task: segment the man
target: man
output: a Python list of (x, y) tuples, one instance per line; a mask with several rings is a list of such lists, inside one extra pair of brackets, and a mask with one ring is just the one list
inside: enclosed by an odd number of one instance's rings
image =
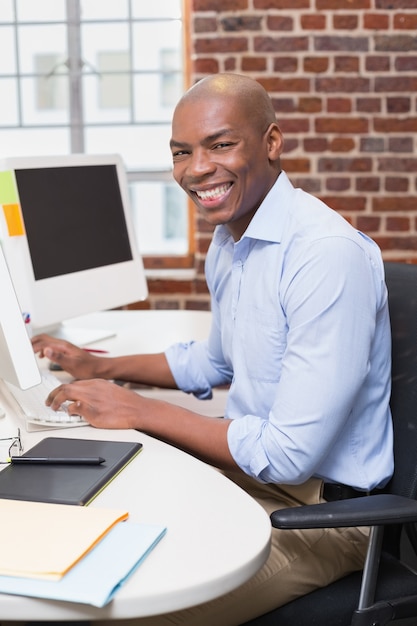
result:
[[(283, 141), (269, 96), (258, 83), (245, 76), (222, 74), (204, 78), (184, 95), (174, 111), (171, 144), (174, 178), (192, 199), (201, 215), (216, 228), (206, 261), (206, 276), (212, 299), (213, 324), (207, 341), (171, 346), (164, 354), (98, 358), (66, 343), (43, 336), (33, 338), (35, 351), (57, 363), (79, 380), (56, 388), (46, 401), (54, 408), (70, 400), (70, 410), (84, 416), (93, 426), (107, 428), (135, 428), (165, 440), (218, 467), (256, 498), (268, 510), (334, 498), (334, 489), (344, 498), (355, 490), (364, 492), (385, 485), (393, 471), (392, 434), (389, 407), (390, 383), (390, 336), (386, 289), (380, 252), (376, 245), (323, 203), (291, 185), (280, 163)], [(237, 625), (362, 566), (367, 534), (363, 529), (291, 531), (274, 530), (271, 557), (255, 577), (236, 591), (208, 604), (142, 623), (159, 624)], [(206, 399), (214, 386), (230, 384), (225, 419), (208, 418), (140, 395), (106, 381), (112, 378), (181, 389)]]

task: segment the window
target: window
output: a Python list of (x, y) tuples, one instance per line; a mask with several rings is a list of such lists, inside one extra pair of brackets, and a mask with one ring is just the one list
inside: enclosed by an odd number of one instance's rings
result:
[(133, 214), (142, 254), (159, 258), (157, 265), (186, 265), (190, 257), (188, 206), (185, 194), (172, 180), (169, 141), (172, 110), (184, 89), (184, 41), (182, 11), (182, 0), (105, 0), (44, 0), (40, 3), (29, 0), (0, 0), (0, 94), (0, 156), (14, 156), (76, 152), (121, 154), (128, 170)]

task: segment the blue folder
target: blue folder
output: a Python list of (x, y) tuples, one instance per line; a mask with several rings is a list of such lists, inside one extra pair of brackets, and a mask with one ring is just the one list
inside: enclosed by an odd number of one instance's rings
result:
[(77, 564), (59, 581), (49, 581), (7, 576), (0, 576), (0, 593), (74, 602), (87, 604), (97, 607), (103, 607), (111, 601), (115, 594), (149, 554), (166, 533), (166, 528), (160, 525), (135, 523), (128, 520), (119, 523)]

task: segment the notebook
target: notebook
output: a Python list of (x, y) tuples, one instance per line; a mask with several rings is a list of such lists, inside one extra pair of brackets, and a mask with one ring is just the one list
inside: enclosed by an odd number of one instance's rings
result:
[(11, 464), (0, 472), (0, 498), (77, 505), (87, 505), (105, 488), (142, 449), (142, 444), (137, 442), (92, 440), (71, 438), (47, 437), (21, 456), (57, 457), (98, 456), (106, 460), (99, 465), (41, 465), (29, 464), (25, 465)]

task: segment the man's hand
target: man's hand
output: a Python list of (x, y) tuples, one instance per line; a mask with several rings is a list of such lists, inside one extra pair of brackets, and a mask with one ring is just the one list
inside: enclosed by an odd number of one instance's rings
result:
[(40, 334), (32, 338), (32, 344), (34, 351), (41, 358), (45, 357), (58, 365), (75, 378), (80, 379), (84, 379), (98, 377), (106, 378), (104, 365), (102, 357), (97, 357), (78, 347), (66, 341), (54, 338), (45, 334)]
[(141, 422), (141, 415), (146, 409), (148, 401), (132, 391), (110, 382), (101, 379), (79, 380), (59, 386), (51, 392), (46, 400), (46, 404), (57, 411), (63, 402), (67, 402), (68, 413), (80, 415), (94, 427), (114, 429), (138, 428)]
[(79, 414), (94, 427), (110, 429), (135, 429), (157, 437), (193, 454), (205, 461), (224, 469), (238, 469), (230, 453), (227, 442), (227, 431), (230, 421), (226, 419), (207, 417), (161, 400), (146, 398), (131, 390), (101, 379), (79, 380), (59, 386), (49, 394), (46, 403), (54, 409), (58, 409), (62, 403), (68, 403), (68, 411), (72, 414)]

